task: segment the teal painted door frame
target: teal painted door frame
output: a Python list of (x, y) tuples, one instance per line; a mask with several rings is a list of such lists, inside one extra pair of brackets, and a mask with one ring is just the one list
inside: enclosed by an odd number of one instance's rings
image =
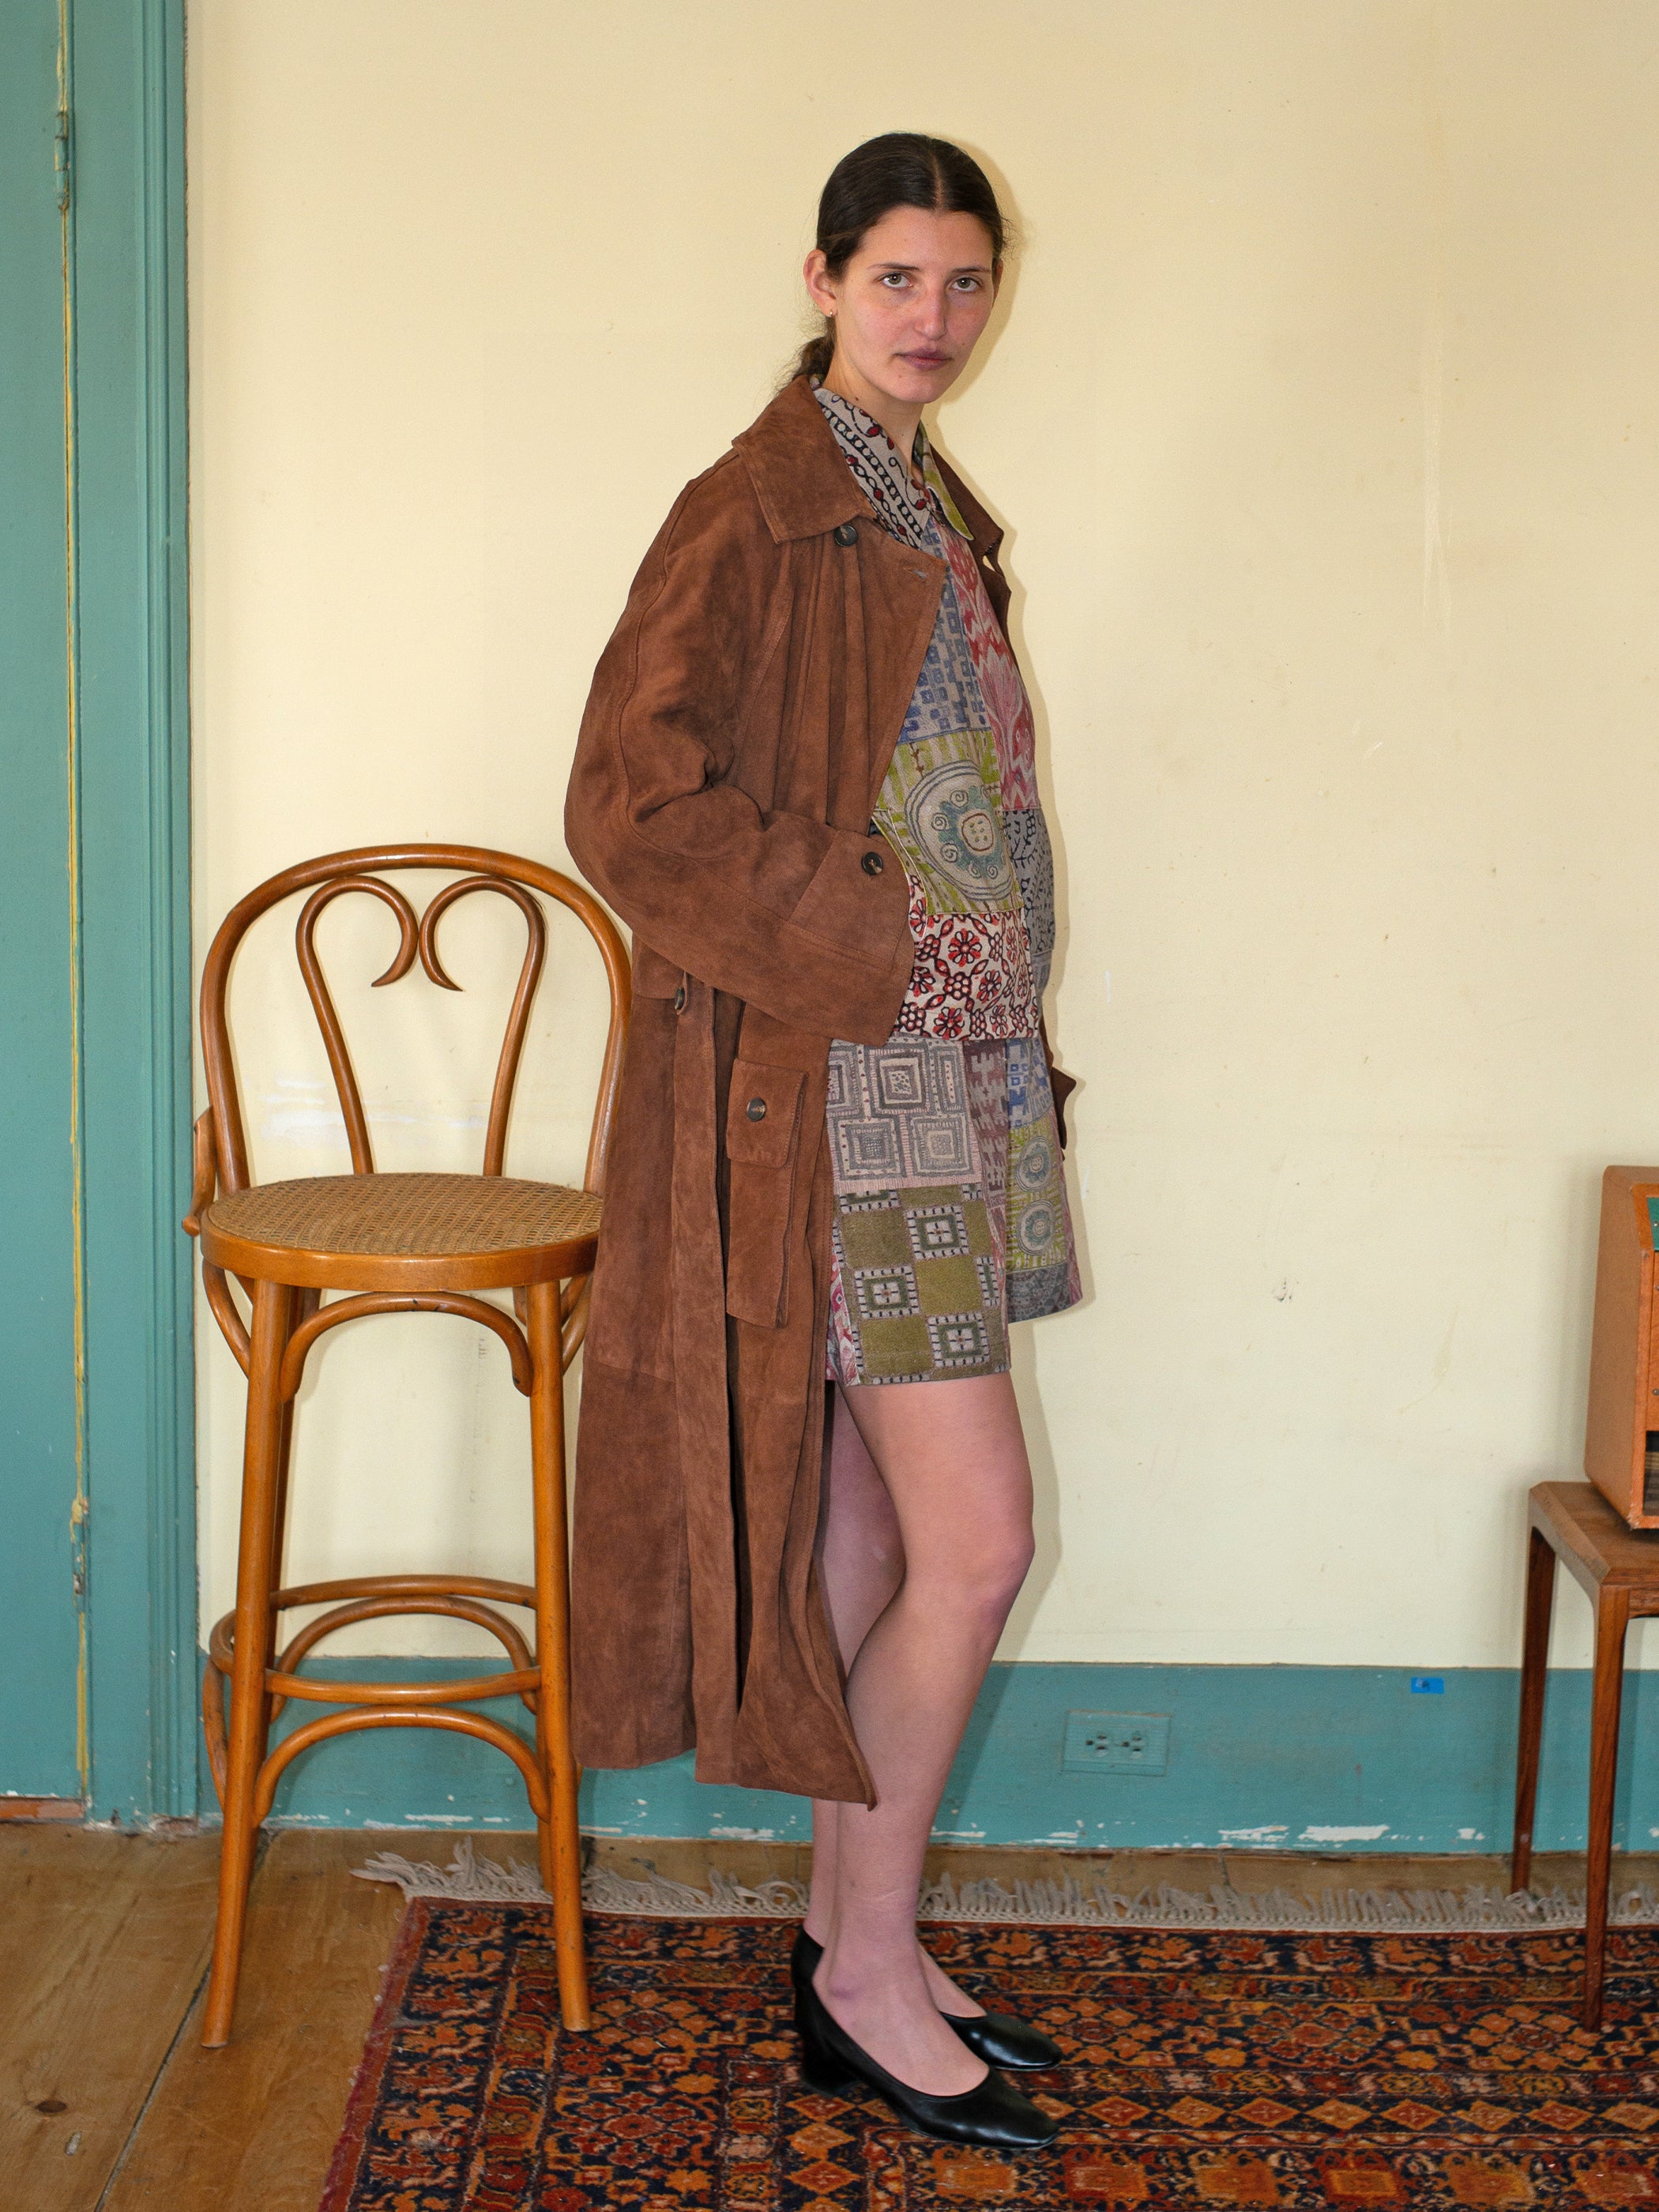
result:
[[(35, 898), (0, 901), (0, 920), (30, 951), (39, 981), (27, 1003), (7, 1000), (8, 1117), (18, 1149), (0, 1171), (9, 1214), (33, 1235), (8, 1251), (28, 1331), (9, 1340), (3, 1482), (35, 1540), (23, 1563), (25, 1618), (1, 1622), (9, 1668), (36, 1671), (50, 1744), (21, 1741), (0, 1705), (0, 1791), (83, 1796), (92, 1818), (131, 1820), (195, 1811), (195, 1550), (190, 1261), (177, 1221), (187, 1205), (190, 1065), (183, 0), (19, 0), (8, 21), (29, 66), (7, 72), (3, 271), (27, 250), (29, 284), (7, 295), (14, 355), (0, 361), (34, 388), (56, 374), (56, 409), (37, 404), (0, 451), (33, 491), (33, 536), (9, 535), (0, 578), (12, 695), (24, 708), (6, 716), (9, 794), (0, 866)], [(42, 483), (55, 476), (56, 540)], [(55, 271), (40, 251), (47, 225), (56, 248)]]
[(64, 0), (71, 149), (70, 303), (73, 336), (74, 523), (80, 909), (81, 1095), (89, 1809), (94, 1818), (191, 1814), (196, 1810), (196, 1568), (191, 1250), (178, 1224), (188, 1205), (191, 1065), (184, 0)]
[(85, 1753), (78, 1689), (81, 1617), (74, 1545), (78, 1482), (76, 1160), (68, 621), (69, 586), (63, 216), (55, 175), (59, 67), (58, 0), (23, 0), (0, 15), (0, 783), (6, 842), (0, 864), (0, 1040), (9, 1079), (0, 1086), (0, 1206), (9, 1261), (0, 1282), (0, 1663), (7, 1691), (0, 1730), (0, 1790), (19, 1796), (75, 1797), (82, 1794)]

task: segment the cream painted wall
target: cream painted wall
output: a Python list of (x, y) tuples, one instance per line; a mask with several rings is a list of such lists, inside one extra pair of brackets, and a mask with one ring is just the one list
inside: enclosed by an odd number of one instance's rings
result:
[[(1659, 1021), (1647, 982), (1659, 925), (1654, 624), (1659, 578), (1657, 13), (1643, 0), (1038, 0), (1021, 9), (893, 0), (856, 45), (823, 8), (750, 0), (690, 9), (638, 0), (191, 0), (190, 37), (198, 921), (201, 941), (249, 884), (301, 855), (362, 841), (448, 836), (561, 859), (561, 798), (588, 673), (673, 494), (761, 407), (803, 324), (797, 273), (821, 179), (848, 146), (894, 126), (955, 135), (993, 161), (1026, 235), (983, 366), (940, 412), (940, 440), (1012, 526), (1010, 559), (1063, 877), (1056, 1041), (1082, 1079), (1072, 1164), (1091, 1293), (1080, 1310), (1018, 1334), (1040, 1490), (1041, 1561), (1005, 1650), (1024, 1658), (1513, 1664), (1522, 1492), (1578, 1467), (1599, 1169), (1659, 1156)], [(459, 1322), (383, 1319), (330, 1341), (302, 1401), (295, 1571), (522, 1560), (525, 1422), (498, 1349)], [(383, 1164), (471, 1164), (514, 948), (506, 913), (455, 918), (457, 1001), (417, 979), (365, 1000), (387, 927), (337, 909), (325, 930), (340, 994), (392, 1070), (372, 1090)], [(263, 1175), (344, 1164), (283, 929), (240, 979), (245, 1073)], [(601, 1014), (588, 963), (550, 990), (511, 1167), (573, 1173)], [(241, 1379), (203, 1316), (204, 1612), (231, 1604)], [(375, 1624), (357, 1649), (465, 1649), (423, 1623), (401, 1644)], [(1559, 1656), (1588, 1656), (1570, 1600)]]

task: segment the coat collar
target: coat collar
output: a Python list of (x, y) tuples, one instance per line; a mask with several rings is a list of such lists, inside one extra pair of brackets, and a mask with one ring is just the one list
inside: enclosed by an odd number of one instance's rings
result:
[[(776, 543), (821, 534), (851, 519), (873, 516), (873, 511), (859, 490), (806, 377), (794, 378), (747, 429), (732, 441), (747, 471), (768, 527)], [(968, 527), (977, 553), (994, 555), (1004, 532), (933, 451), (932, 459)]]
[(823, 533), (851, 519), (873, 514), (854, 483), (805, 376), (793, 378), (750, 427), (732, 441), (747, 471), (769, 528), (777, 542)]

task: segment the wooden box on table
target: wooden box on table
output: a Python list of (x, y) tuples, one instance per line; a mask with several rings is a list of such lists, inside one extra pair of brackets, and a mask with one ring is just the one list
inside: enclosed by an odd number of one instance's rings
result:
[(1659, 1528), (1659, 1314), (1655, 1297), (1656, 1243), (1659, 1237), (1659, 1167), (1610, 1166), (1604, 1172), (1584, 1465), (1586, 1474), (1632, 1529)]

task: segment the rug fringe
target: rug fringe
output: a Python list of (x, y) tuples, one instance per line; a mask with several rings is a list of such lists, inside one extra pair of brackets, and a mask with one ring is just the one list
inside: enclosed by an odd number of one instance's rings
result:
[[(923, 1885), (918, 1914), (923, 1921), (1327, 1933), (1364, 1932), (1475, 1933), (1582, 1927), (1583, 1903), (1561, 1890), (1511, 1894), (1477, 1887), (1401, 1892), (1329, 1890), (1312, 1899), (1282, 1889), (1252, 1896), (1220, 1883), (1200, 1893), (1165, 1885), (1130, 1896), (1096, 1884), (1086, 1890), (1073, 1878), (1004, 1883), (990, 1878), (957, 1882), (948, 1872), (939, 1883)], [(805, 1911), (804, 1886), (782, 1879), (745, 1887), (711, 1867), (707, 1890), (659, 1876), (633, 1880), (601, 1865), (589, 1868), (583, 1882), (584, 1907), (590, 1912), (657, 1917), (797, 1918)], [(471, 1838), (460, 1838), (447, 1869), (386, 1850), (353, 1871), (361, 1878), (396, 1884), (406, 1896), (466, 1902), (542, 1905), (550, 1902), (534, 1869), (515, 1859), (505, 1864), (476, 1856)], [(1644, 1884), (1613, 1899), (1610, 1917), (1621, 1926), (1659, 1923), (1659, 1890)]]

